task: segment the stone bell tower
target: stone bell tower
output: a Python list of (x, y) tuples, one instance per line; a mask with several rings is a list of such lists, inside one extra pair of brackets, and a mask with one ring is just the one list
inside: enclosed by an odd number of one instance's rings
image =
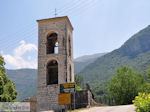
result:
[(60, 93), (59, 88), (59, 84), (65, 83), (68, 82), (74, 82), (74, 73), (73, 54), (73, 36), (72, 31), (73, 33), (73, 28), (69, 19), (67, 16), (63, 16), (65, 17), (61, 17), (51, 18), (47, 19), (37, 20), (38, 24), (38, 88), (37, 93), (38, 111), (54, 110), (57, 111), (62, 109), (63, 107), (58, 104), (58, 94)]

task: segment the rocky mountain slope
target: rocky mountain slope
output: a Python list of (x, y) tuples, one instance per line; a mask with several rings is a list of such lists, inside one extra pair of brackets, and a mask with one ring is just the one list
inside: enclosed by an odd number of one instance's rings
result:
[(75, 70), (75, 74), (76, 74), (83, 70), (85, 67), (93, 62), (98, 58), (99, 58), (104, 55), (108, 53), (98, 53), (96, 54), (90, 55), (86, 55), (79, 57), (74, 60)]
[(113, 51), (99, 58), (92, 63), (90, 64), (81, 71), (80, 74), (81, 75), (84, 77), (85, 81), (85, 82), (89, 82), (104, 81), (110, 79), (113, 75), (118, 67), (123, 66), (129, 66), (139, 71), (140, 72), (144, 72), (150, 65), (150, 26), (149, 26), (144, 29), (140, 31), (134, 35), (121, 46), (120, 48)]

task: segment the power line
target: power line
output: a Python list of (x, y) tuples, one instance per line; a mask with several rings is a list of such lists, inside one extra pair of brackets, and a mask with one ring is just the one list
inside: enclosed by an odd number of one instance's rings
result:
[[(26, 29), (22, 31), (22, 29), (15, 32), (11, 34), (9, 34), (4, 36), (1, 36), (4, 39), (4, 38), (11, 37), (12, 38), (12, 37), (15, 37), (18, 36), (19, 33), (22, 34), (23, 31), (26, 31)], [(24, 27), (28, 27), (27, 29), (29, 29), (28, 25)], [(64, 8), (65, 6), (62, 7), (62, 9), (66, 9)], [(77, 1), (77, 0), (74, 0), (74, 1)], [(70, 4), (73, 2), (70, 2)], [(7, 40), (8, 43), (8, 40)], [(31, 24), (30, 25), (31, 26)], [(20, 32), (18, 33), (18, 32)], [(68, 5), (67, 6), (68, 6)], [(24, 29), (24, 28), (23, 28)], [(3, 41), (4, 41), (4, 40)]]
[[(63, 11), (68, 9), (69, 8), (73, 7), (71, 6), (76, 4), (77, 4), (77, 3), (82, 1), (83, 0), (78, 1), (80, 0), (74, 0), (72, 1), (70, 3), (70, 1), (66, 3), (62, 6), (60, 8), (56, 7), (58, 14), (63, 10)], [(54, 9), (50, 9), (53, 11), (49, 12), (53, 14), (55, 13), (55, 10)]]
[[(5, 40), (6, 41), (8, 42), (10, 39), (7, 37), (11, 37), (11, 40), (16, 39), (17, 36), (29, 34), (30, 32), (38, 28), (34, 27), (30, 30), (24, 30), (23, 32), (15, 33), (15, 35), (10, 35), (6, 37), (6, 38), (1, 40), (2, 44)], [(24, 31), (25, 31), (25, 32), (24, 33)], [(26, 33), (26, 31), (27, 31), (27, 32)]]
[[(74, 2), (71, 1), (70, 3), (63, 6), (61, 8), (57, 8), (57, 14), (58, 16), (62, 15), (66, 15), (67, 13), (73, 11), (74, 9), (75, 11), (77, 7), (78, 8), (82, 6), (83, 7), (87, 5), (92, 3), (92, 2), (96, 0), (87, 0), (85, 3), (85, 0), (79, 0), (81, 1), (77, 0), (72, 1)], [(50, 13), (53, 13), (54, 15), (55, 12), (55, 10)], [(72, 7), (72, 5), (73, 5), (73, 6)]]
[[(70, 14), (70, 13), (73, 14), (74, 12), (72, 12), (74, 8), (75, 10), (78, 10), (76, 8), (80, 8), (85, 6), (88, 6), (87, 4), (91, 4), (94, 0), (86, 2), (86, 4), (81, 4), (82, 3), (86, 1), (82, 1), (77, 3), (79, 3), (74, 5), (74, 7), (72, 7), (70, 6), (68, 9), (65, 9), (66, 10), (66, 12), (65, 11), (60, 11), (59, 13), (61, 13), (61, 12), (65, 14), (65, 13), (69, 13)], [(20, 31), (18, 31), (12, 34), (4, 36), (4, 38), (7, 37), (18, 34), (18, 32), (21, 33)], [(77, 0), (74, 0), (74, 1), (77, 1)], [(64, 8), (62, 8), (63, 10)], [(72, 2), (69, 2), (72, 3)], [(80, 5), (81, 4), (81, 5)], [(61, 8), (60, 8), (61, 9)], [(70, 8), (70, 9), (69, 8)], [(68, 10), (69, 9), (69, 10)], [(29, 28), (28, 28), (29, 29)], [(22, 30), (21, 30), (22, 31)]]
[[(32, 25), (34, 24), (31, 24), (27, 25), (24, 27), (23, 28), (23, 30), (21, 29), (20, 29), (17, 31), (13, 33), (2, 36), (1, 35), (1, 39), (8, 38), (6, 37), (11, 37), (17, 34), (22, 33), (22, 31), (24, 31), (24, 29), (24, 28), (28, 27), (26, 28), (28, 29), (32, 28), (33, 26), (31, 28), (31, 25)], [(26, 30), (25, 30), (25, 31), (26, 31)]]
[(76, 16), (81, 16), (82, 13), (86, 14), (84, 13), (89, 11), (86, 9), (91, 9), (95, 7), (95, 6), (98, 1), (99, 0), (93, 0), (93, 2), (88, 5), (85, 6), (78, 9), (78, 11), (76, 11), (73, 13), (70, 12), (69, 11), (68, 16), (69, 14), (73, 16), (78, 15)]
[[(89, 1), (84, 2), (86, 1), (81, 1), (77, 3), (79, 4), (75, 4), (75, 5), (68, 8), (64, 10), (61, 10), (59, 13), (59, 14), (64, 15), (68, 14), (69, 16), (70, 12), (72, 14), (79, 9), (81, 9), (87, 6), (89, 6), (89, 5), (94, 3), (96, 0), (87, 0)], [(82, 11), (83, 10), (81, 10), (81, 11)]]
[[(70, 8), (70, 5), (74, 2), (79, 0), (72, 0), (74, 1), (69, 2), (71, 1), (67, 2), (69, 1), (65, 2), (67, 3), (63, 2), (66, 3), (59, 8), (56, 6), (55, 8), (51, 8), (49, 14), (50, 12), (52, 18), (53, 17), (55, 16), (55, 10), (56, 8), (58, 13), (60, 11), (58, 10), (63, 10), (69, 6)], [(49, 16), (48, 18), (50, 18)]]
[(73, 9), (81, 5), (82, 3), (83, 5), (85, 1), (83, 0), (84, 1), (81, 0), (73, 4), (73, 6), (71, 5), (68, 7), (60, 10), (59, 13), (62, 14), (60, 13), (65, 13), (72, 10)]
[(83, 0), (78, 1), (80, 0), (74, 0), (70, 2), (69, 0), (69, 3), (65, 3), (65, 5), (58, 9), (60, 10), (64, 10), (70, 7), (72, 7), (72, 3), (74, 5), (77, 3), (82, 1)]
[[(5, 35), (3, 36), (1, 35), (1, 39), (7, 38), (7, 37), (12, 37), (12, 36), (14, 37), (18, 35), (18, 32), (20, 33), (22, 33), (22, 29), (19, 30), (11, 34)], [(72, 1), (68, 3), (67, 5), (64, 5), (62, 8), (60, 8), (62, 10), (64, 9), (64, 10), (69, 10), (67, 8), (71, 8), (71, 5), (72, 3), (80, 3), (80, 2), (77, 2), (78, 0), (74, 0), (73, 2)], [(28, 27), (27, 29), (29, 29), (29, 27), (28, 26), (31, 26), (32, 24), (27, 25), (25, 27)], [(26, 30), (23, 30), (23, 31), (26, 31)], [(74, 4), (76, 6), (76, 4)], [(69, 7), (66, 6), (69, 6)], [(80, 0), (81, 1), (81, 0)], [(83, 1), (82, 1), (83, 2)], [(67, 8), (66, 7), (67, 7)], [(24, 29), (24, 28), (23, 28)]]
[[(20, 38), (22, 39), (18, 38), (14, 40), (9, 41), (7, 39), (6, 42), (2, 42), (1, 45), (4, 46), (7, 42), (7, 47), (4, 49), (7, 50), (11, 48), (12, 48), (13, 45), (16, 44), (22, 40), (24, 40), (28, 39), (32, 37), (36, 30), (35, 30), (31, 32), (26, 34), (27, 35), (23, 35), (24, 38)], [(3, 49), (0, 48), (2, 51)]]
[[(66, 8), (65, 5), (61, 8), (58, 10), (63, 9), (65, 10), (57, 11), (61, 14), (67, 14), (65, 13), (72, 15), (79, 15), (77, 16), (82, 15), (80, 14), (85, 12), (82, 10), (86, 10), (88, 8), (92, 8), (95, 4), (97, 1), (95, 0), (91, 0), (87, 2), (83, 1), (77, 2), (78, 3), (75, 2), (74, 6), (69, 5), (68, 4)], [(12, 43), (8, 45), (7, 50), (12, 45), (16, 43), (18, 43), (18, 41), (25, 39), (31, 38), (30, 37), (32, 33), (33, 34), (36, 32), (34, 32), (36, 28), (31, 30), (33, 30), (33, 31), (29, 33), (28, 34), (24, 28), (23, 32), (24, 30), (25, 32), (24, 31), (25, 35), (22, 36), (25, 38), (19, 38), (12, 41), (11, 39), (9, 42), (7, 38), (7, 43), (11, 42)], [(18, 31), (14, 33), (3, 37), (10, 37), (8, 36), (15, 37), (18, 35)], [(25, 37), (26, 33), (27, 34), (29, 35), (30, 33), (30, 36)], [(23, 30), (20, 31), (19, 29), (19, 33), (23, 34), (21, 31)], [(77, 1), (79, 0), (75, 0), (73, 1)], [(69, 3), (72, 4), (72, 2)], [(78, 12), (79, 10), (80, 12), (81, 13)], [(3, 41), (5, 41), (4, 39)], [(3, 45), (2, 43), (1, 45)], [(4, 43), (5, 45), (5, 42)]]

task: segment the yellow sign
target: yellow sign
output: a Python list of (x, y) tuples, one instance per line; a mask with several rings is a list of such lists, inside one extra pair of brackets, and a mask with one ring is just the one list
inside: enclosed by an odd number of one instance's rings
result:
[(75, 83), (63, 83), (65, 84), (60, 84), (61, 87), (62, 85), (64, 89), (69, 88), (75, 88)]
[(58, 99), (59, 105), (67, 105), (71, 104), (71, 94), (69, 93), (62, 93), (58, 95)]
[(75, 83), (63, 83), (65, 84), (60, 84), (60, 93), (71, 93), (75, 91)]

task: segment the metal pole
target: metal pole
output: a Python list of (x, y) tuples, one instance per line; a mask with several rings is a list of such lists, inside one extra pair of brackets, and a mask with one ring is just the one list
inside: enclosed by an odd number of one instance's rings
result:
[(74, 96), (74, 111), (75, 109), (75, 95), (76, 91), (75, 89)]

